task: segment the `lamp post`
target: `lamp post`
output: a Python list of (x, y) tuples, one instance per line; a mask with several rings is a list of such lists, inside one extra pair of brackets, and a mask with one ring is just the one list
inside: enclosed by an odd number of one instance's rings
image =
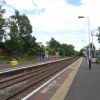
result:
[(87, 18), (88, 22), (88, 28), (89, 40), (89, 69), (91, 69), (91, 57), (90, 44), (90, 22), (89, 17), (82, 16), (78, 16), (79, 19), (83, 18)]

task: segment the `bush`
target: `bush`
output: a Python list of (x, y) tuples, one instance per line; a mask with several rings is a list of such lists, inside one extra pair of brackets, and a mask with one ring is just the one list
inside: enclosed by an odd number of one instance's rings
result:
[(99, 57), (96, 59), (100, 61), (100, 57)]
[(0, 56), (0, 60), (10, 60), (12, 58), (9, 56)]

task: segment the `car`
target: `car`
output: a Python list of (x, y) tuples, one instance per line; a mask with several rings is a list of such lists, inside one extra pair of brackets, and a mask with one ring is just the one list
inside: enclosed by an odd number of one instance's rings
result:
[(97, 59), (96, 58), (92, 58), (91, 61), (92, 63), (96, 63), (97, 61)]

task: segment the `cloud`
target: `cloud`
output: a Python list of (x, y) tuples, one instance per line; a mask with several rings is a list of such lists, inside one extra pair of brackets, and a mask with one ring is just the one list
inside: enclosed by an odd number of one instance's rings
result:
[[(51, 37), (53, 37), (59, 41), (59, 42), (64, 43), (72, 44), (74, 45), (76, 50), (79, 50), (82, 46), (83, 42), (81, 42), (83, 39), (87, 42), (84, 44), (88, 44), (88, 26), (87, 19), (80, 19), (76, 18), (80, 15), (81, 15), (89, 17), (90, 21), (90, 26), (91, 30), (93, 30), (100, 26), (100, 16), (98, 11), (100, 7), (99, 4), (99, 0), (80, 0), (80, 1), (77, 6), (73, 4), (73, 5), (68, 3), (67, 0), (66, 1), (66, 3), (65, 0), (6, 0), (8, 5), (11, 5), (7, 7), (8, 14), (7, 16), (14, 12), (12, 11), (15, 9), (19, 10), (21, 14), (25, 14), (28, 16), (33, 27), (33, 34), (37, 39), (38, 42), (42, 41), (44, 42), (50, 40)], [(97, 46), (97, 42), (95, 38), (95, 43)], [(97, 47), (98, 49), (98, 46)]]
[[(34, 27), (39, 27), (40, 30), (43, 31), (47, 31), (54, 32), (67, 29), (68, 30), (73, 29), (73, 30), (77, 29), (77, 21), (76, 23), (77, 18), (76, 20), (77, 15), (75, 13), (71, 13), (75, 11), (76, 12), (74, 9), (75, 8), (71, 6), (73, 9), (69, 9), (71, 8), (66, 4), (65, 5), (64, 0), (62, 3), (62, 0), (59, 0), (59, 2), (56, 2), (51, 0), (51, 1), (48, 2), (46, 8), (44, 9), (46, 9), (44, 13), (43, 13), (39, 16), (34, 16), (36, 17), (32, 18), (32, 21), (34, 25)], [(43, 27), (40, 27), (41, 25)]]

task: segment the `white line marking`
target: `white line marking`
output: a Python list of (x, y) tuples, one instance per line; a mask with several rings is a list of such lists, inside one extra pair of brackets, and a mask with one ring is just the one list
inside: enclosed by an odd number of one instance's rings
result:
[(63, 70), (53, 77), (45, 83), (36, 89), (25, 97), (20, 100), (26, 100), (38, 91), (42, 88), (53, 80), (62, 73), (66, 70), (71, 66), (73, 66), (73, 64), (77, 62), (79, 59), (73, 63)]

